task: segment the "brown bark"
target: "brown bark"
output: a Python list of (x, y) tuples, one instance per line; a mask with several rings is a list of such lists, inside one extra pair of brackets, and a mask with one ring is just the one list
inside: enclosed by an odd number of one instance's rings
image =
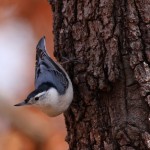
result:
[(49, 0), (52, 6), (54, 14), (54, 33), (55, 55), (60, 62), (63, 55), (68, 58), (76, 57), (83, 63), (70, 63), (65, 66), (72, 80), (74, 87), (74, 99), (70, 108), (65, 114), (66, 124), (68, 133), (67, 138), (68, 143), (71, 150), (97, 150), (101, 149), (108, 150), (145, 150), (150, 149), (150, 0), (144, 0), (88, 0), (84, 1), (80, 0)]

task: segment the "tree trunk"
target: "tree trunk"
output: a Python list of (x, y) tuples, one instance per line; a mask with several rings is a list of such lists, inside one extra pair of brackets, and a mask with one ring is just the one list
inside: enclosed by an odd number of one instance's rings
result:
[(66, 123), (68, 134), (66, 139), (69, 144), (69, 150), (145, 150), (150, 149), (150, 0), (88, 0), (84, 1), (80, 0), (49, 0), (52, 6), (54, 17), (54, 39), (55, 55), (59, 61), (62, 61), (62, 56), (69, 58), (77, 58), (81, 62), (74, 62), (64, 66), (69, 74), (72, 80), (74, 88), (74, 99), (69, 110), (65, 114)]

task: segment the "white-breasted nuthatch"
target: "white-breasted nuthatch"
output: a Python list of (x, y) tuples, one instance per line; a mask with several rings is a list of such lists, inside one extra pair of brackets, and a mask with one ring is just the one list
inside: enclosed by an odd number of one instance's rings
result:
[(73, 89), (71, 81), (68, 75), (61, 65), (56, 62), (53, 61), (48, 55), (46, 51), (46, 46), (45, 37), (43, 37), (39, 42), (36, 48), (36, 59), (35, 78), (35, 90), (28, 95), (26, 99), (22, 102), (15, 105), (14, 106), (34, 105), (38, 107), (44, 112), (50, 116), (56, 116), (64, 112), (70, 105), (72, 101), (73, 97)]

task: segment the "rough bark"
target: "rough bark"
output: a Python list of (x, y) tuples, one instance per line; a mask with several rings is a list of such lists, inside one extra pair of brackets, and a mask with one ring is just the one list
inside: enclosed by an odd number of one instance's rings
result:
[(150, 0), (88, 0), (84, 1), (80, 0), (49, 0), (52, 6), (54, 15), (54, 31), (55, 55), (60, 62), (63, 55), (68, 58), (76, 57), (83, 63), (78, 62), (71, 63), (64, 66), (68, 72), (72, 80), (74, 87), (74, 99), (70, 108), (65, 114), (66, 123), (68, 134), (66, 139), (69, 144), (70, 150), (122, 150), (145, 150), (150, 149)]

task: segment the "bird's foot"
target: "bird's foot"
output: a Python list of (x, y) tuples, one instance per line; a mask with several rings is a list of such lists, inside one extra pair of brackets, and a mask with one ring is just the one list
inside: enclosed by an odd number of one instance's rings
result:
[(62, 62), (61, 63), (62, 65), (73, 62), (80, 63), (82, 63), (82, 61), (77, 58), (69, 58), (69, 59), (63, 56), (61, 57), (65, 60)]

